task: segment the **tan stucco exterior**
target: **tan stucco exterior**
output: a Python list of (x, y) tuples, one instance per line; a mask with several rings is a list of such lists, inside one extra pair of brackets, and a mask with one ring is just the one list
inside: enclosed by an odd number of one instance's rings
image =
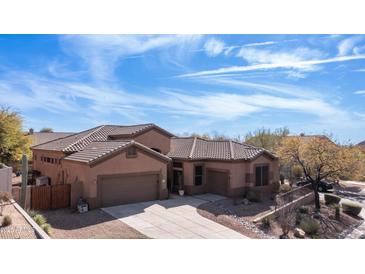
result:
[(170, 150), (170, 137), (163, 133), (155, 129), (152, 129), (138, 136), (134, 139), (135, 141), (144, 145), (150, 148), (154, 148), (160, 150), (162, 154), (167, 154)]
[[(207, 170), (211, 169), (228, 172), (229, 176), (228, 191), (227, 190), (229, 196), (236, 196), (244, 194), (248, 189), (255, 186), (255, 167), (258, 165), (269, 165), (269, 184), (279, 181), (279, 164), (277, 159), (273, 159), (263, 155), (262, 155), (252, 161), (243, 161), (239, 162), (227, 161), (183, 161), (183, 179), (184, 187), (188, 194), (205, 193), (206, 177), (205, 175), (203, 181), (203, 186), (194, 186), (194, 165), (204, 165), (204, 174), (206, 174)], [(247, 181), (249, 176), (249, 181)]]
[[(62, 160), (65, 155), (64, 153), (59, 151), (55, 151), (41, 150), (33, 149), (33, 170), (36, 170), (41, 172), (41, 174), (49, 177), (52, 185), (59, 184), (63, 183), (62, 164)], [(41, 157), (48, 157), (53, 159), (57, 159), (57, 162), (49, 163), (45, 161), (41, 161)], [(59, 162), (58, 160), (60, 160), (60, 164)]]
[[(137, 156), (132, 158), (126, 156), (126, 152), (122, 152), (114, 156), (93, 166), (74, 161), (63, 161), (63, 169), (66, 175), (66, 183), (75, 184), (74, 189), (78, 189), (72, 193), (71, 199), (73, 204), (80, 196), (88, 200), (91, 207), (98, 207), (100, 203), (98, 193), (98, 177), (104, 175), (135, 173), (157, 173), (160, 175), (159, 180), (159, 198), (162, 199), (167, 198), (167, 162), (152, 156), (137, 148)], [(82, 186), (79, 186), (80, 182)]]

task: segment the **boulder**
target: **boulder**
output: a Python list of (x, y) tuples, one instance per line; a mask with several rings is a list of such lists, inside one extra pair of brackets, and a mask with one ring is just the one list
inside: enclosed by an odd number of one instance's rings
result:
[(305, 237), (305, 233), (302, 229), (298, 228), (295, 228), (294, 232), (294, 236), (298, 238), (303, 238)]

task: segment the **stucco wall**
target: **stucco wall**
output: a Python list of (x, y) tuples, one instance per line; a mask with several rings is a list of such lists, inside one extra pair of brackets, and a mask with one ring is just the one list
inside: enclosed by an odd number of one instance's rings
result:
[(67, 183), (75, 184), (78, 182), (82, 182), (82, 187), (77, 186), (78, 191), (81, 192), (83, 198), (92, 199), (98, 197), (97, 188), (97, 179), (98, 175), (124, 174), (127, 173), (150, 172), (158, 172), (161, 174), (160, 183), (162, 196), (167, 194), (167, 163), (150, 156), (140, 149), (137, 149), (137, 157), (129, 158), (127, 157), (125, 152), (118, 154), (111, 158), (91, 167), (88, 165), (72, 161), (64, 161), (63, 165), (65, 172), (67, 175)]
[[(249, 162), (240, 162), (206, 161), (187, 161), (183, 163), (183, 177), (184, 185), (187, 186), (188, 193), (192, 192), (191, 190), (192, 186), (194, 189), (194, 166), (198, 164), (203, 164), (205, 169), (205, 175), (203, 185), (207, 184), (205, 182), (207, 169), (227, 170), (229, 174), (229, 178), (228, 193), (230, 196), (234, 196), (243, 194), (247, 189), (247, 188), (255, 186), (255, 165), (268, 164), (269, 166), (269, 184), (279, 180), (279, 167), (278, 160), (274, 160), (265, 156), (261, 156), (253, 161)], [(246, 182), (246, 176), (247, 172), (251, 174), (251, 180)], [(199, 190), (194, 192), (204, 192), (204, 187), (199, 187), (198, 186)]]
[(160, 150), (162, 154), (167, 154), (170, 150), (170, 137), (169, 137), (157, 130), (153, 129), (152, 129), (139, 136), (135, 137), (135, 141), (140, 143), (150, 148), (156, 148)]
[(5, 166), (2, 168), (0, 168), (0, 192), (9, 192), (10, 194), (12, 187), (12, 168), (10, 167)]
[(61, 159), (63, 158), (65, 154), (62, 152), (57, 151), (39, 150), (34, 149), (33, 152), (33, 170), (37, 170), (41, 172), (41, 174), (50, 177), (51, 183), (52, 185), (57, 184), (61, 184), (62, 182), (62, 160), (61, 160), (61, 164), (55, 163), (48, 163), (43, 161), (42, 163), (41, 158), (42, 157), (48, 157), (52, 158)]

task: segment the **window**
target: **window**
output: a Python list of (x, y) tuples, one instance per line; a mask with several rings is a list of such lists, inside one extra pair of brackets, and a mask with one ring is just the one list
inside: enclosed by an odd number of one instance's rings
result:
[(44, 160), (43, 156), (41, 156), (41, 162), (45, 161)]
[(195, 185), (202, 185), (203, 183), (203, 167), (202, 165), (199, 165), (195, 166), (195, 181), (194, 179)]
[(257, 166), (256, 169), (255, 173), (256, 181), (256, 186), (261, 186), (268, 185), (269, 179), (269, 166), (267, 165), (263, 165), (265, 166)]
[(34, 161), (38, 160), (37, 159), (37, 155), (35, 153), (34, 155)]
[(51, 162), (51, 159), (48, 157), (46, 157), (46, 162), (49, 163)]
[(136, 157), (137, 155), (136, 147), (129, 147), (127, 151), (127, 157)]
[(176, 168), (183, 168), (183, 164), (180, 162), (173, 162), (173, 167)]

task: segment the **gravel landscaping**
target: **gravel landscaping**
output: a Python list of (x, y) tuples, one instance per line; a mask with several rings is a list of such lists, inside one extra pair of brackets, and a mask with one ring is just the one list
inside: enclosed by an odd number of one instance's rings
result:
[(69, 209), (59, 209), (40, 212), (46, 217), (48, 222), (52, 227), (51, 237), (59, 239), (146, 239), (147, 237), (119, 220), (114, 218), (105, 212), (99, 209), (90, 211), (82, 214), (72, 211)]
[[(32, 227), (10, 202), (4, 206), (3, 212), (3, 216), (0, 216), (0, 239), (38, 239)], [(2, 219), (8, 214), (11, 218), (11, 225), (5, 227), (1, 226)]]
[(264, 214), (272, 209), (273, 205), (273, 201), (269, 200), (264, 201), (260, 203), (251, 203), (247, 205), (239, 204), (235, 205), (233, 199), (225, 199), (214, 202), (205, 203), (198, 207), (198, 213), (204, 217), (214, 221), (232, 229), (250, 238), (259, 239), (265, 239), (273, 237), (267, 234), (256, 226), (252, 221), (254, 219), (260, 215)]

